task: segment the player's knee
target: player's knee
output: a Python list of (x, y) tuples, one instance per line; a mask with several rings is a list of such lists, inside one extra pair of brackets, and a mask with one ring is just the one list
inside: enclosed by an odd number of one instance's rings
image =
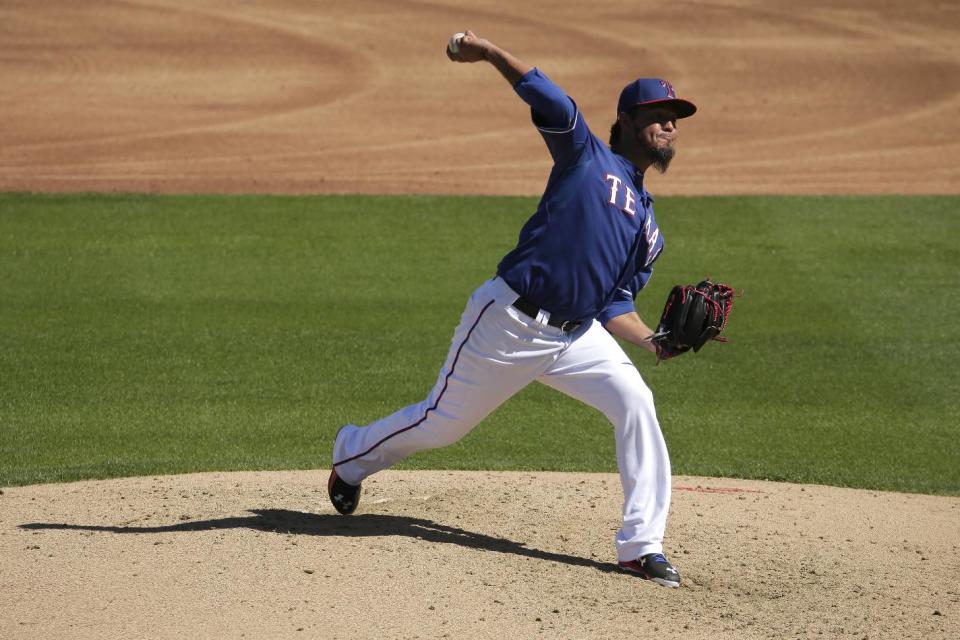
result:
[(444, 421), (434, 421), (425, 428), (428, 430), (428, 437), (424, 438), (424, 448), (429, 449), (433, 449), (445, 447), (454, 444), (466, 436), (475, 424), (474, 422), (465, 420), (453, 421), (442, 420)]
[(652, 391), (640, 380), (630, 384), (617, 385), (617, 412), (621, 420), (633, 417), (651, 414), (654, 410), (654, 401)]

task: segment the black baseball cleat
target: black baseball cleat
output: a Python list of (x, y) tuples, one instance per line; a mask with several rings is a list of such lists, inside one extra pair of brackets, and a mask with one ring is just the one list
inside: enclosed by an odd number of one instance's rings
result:
[(656, 553), (645, 555), (633, 561), (619, 561), (619, 567), (625, 571), (639, 575), (662, 586), (676, 588), (680, 586), (680, 576), (677, 571), (662, 554)]
[(347, 515), (352, 514), (356, 509), (358, 505), (361, 492), (361, 485), (354, 486), (347, 483), (340, 479), (337, 474), (335, 469), (332, 469), (328, 481), (328, 494), (334, 507), (340, 514)]

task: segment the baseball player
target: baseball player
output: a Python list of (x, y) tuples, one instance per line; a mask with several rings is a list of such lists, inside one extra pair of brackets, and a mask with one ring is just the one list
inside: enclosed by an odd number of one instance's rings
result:
[(464, 436), (492, 411), (534, 379), (602, 411), (614, 426), (617, 462), (624, 495), (622, 525), (614, 538), (620, 567), (664, 586), (679, 587), (680, 575), (664, 556), (662, 544), (671, 497), (671, 466), (649, 389), (613, 335), (656, 352), (651, 330), (636, 313), (633, 299), (648, 281), (665, 243), (654, 217), (653, 198), (643, 186), (644, 173), (650, 166), (665, 172), (673, 156), (678, 131), (677, 120), (694, 114), (696, 106), (677, 97), (672, 86), (664, 80), (643, 78), (626, 85), (620, 96), (609, 146), (592, 134), (573, 100), (541, 72), (469, 30), (447, 48), (448, 58), (457, 63), (489, 62), (531, 108), (532, 120), (553, 159), (553, 168), (537, 210), (521, 229), (517, 246), (502, 259), (493, 278), (481, 285), (468, 301), (436, 383), (426, 399), (366, 426), (346, 425), (336, 435), (328, 491), (334, 507), (344, 515), (357, 509), (362, 480), (418, 451), (450, 445)]

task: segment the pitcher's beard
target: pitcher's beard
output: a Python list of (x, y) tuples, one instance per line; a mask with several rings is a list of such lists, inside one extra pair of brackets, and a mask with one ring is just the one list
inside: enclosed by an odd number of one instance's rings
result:
[(675, 149), (671, 146), (658, 147), (650, 146), (646, 146), (645, 149), (647, 156), (650, 161), (652, 166), (661, 173), (665, 173), (669, 166), (675, 154)]

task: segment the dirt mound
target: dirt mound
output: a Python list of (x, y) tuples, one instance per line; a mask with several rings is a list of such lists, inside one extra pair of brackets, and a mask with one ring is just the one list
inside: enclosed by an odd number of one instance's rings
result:
[(684, 578), (681, 590), (665, 589), (615, 570), (612, 536), (618, 525), (621, 492), (615, 474), (593, 474), (390, 471), (369, 479), (358, 514), (339, 517), (326, 500), (324, 472), (203, 474), (10, 488), (0, 498), (1, 638), (59, 638), (302, 637), (329, 638), (475, 638), (512, 637), (605, 638), (955, 638), (960, 636), (960, 543), (956, 536), (960, 499), (739, 480), (676, 477), (666, 548)]

